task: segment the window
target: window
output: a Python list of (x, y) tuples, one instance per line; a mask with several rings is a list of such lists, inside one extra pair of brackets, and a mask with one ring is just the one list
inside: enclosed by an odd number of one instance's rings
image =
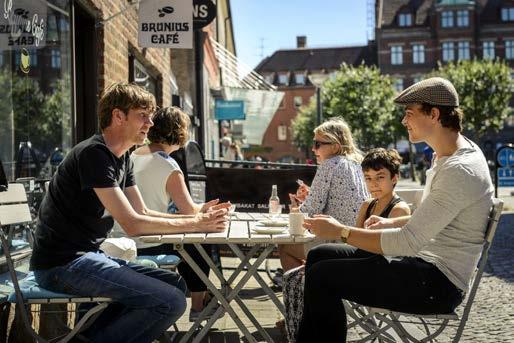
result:
[(413, 83), (417, 83), (421, 81), (422, 79), (423, 81), (423, 76), (419, 75), (415, 76), (413, 78)]
[(501, 17), (502, 21), (514, 21), (514, 7), (510, 8), (502, 8), (501, 13)]
[(51, 67), (57, 69), (61, 68), (61, 53), (59, 49), (55, 49), (55, 48), (51, 50)]
[(457, 11), (457, 26), (460, 27), (465, 27), (469, 26), (469, 14), (468, 10), (461, 10)]
[(441, 25), (443, 28), (447, 28), (455, 26), (454, 25), (454, 16), (453, 11), (446, 11), (442, 12), (442, 18)]
[(460, 41), (462, 42), (458, 42), (458, 60), (469, 60), (470, 58), (470, 43), (466, 41)]
[(286, 141), (287, 139), (287, 126), (285, 125), (279, 125), (278, 128), (277, 133), (277, 137), (279, 141)]
[(280, 85), (288, 85), (289, 81), (288, 83), (288, 74), (279, 74), (278, 81)]
[(4, 56), (3, 51), (0, 51), (0, 67), (2, 67), (4, 63)]
[(133, 56), (130, 56), (129, 60), (132, 65), (133, 74), (129, 76), (129, 80), (136, 83), (139, 86), (145, 89), (151, 93), (157, 98), (157, 88), (158, 82), (156, 78), (152, 76), (147, 68)]
[(403, 78), (398, 78), (395, 80), (394, 87), (397, 92), (401, 92), (404, 88), (404, 85)]
[(425, 63), (425, 46), (421, 44), (417, 44), (413, 45), (413, 63), (416, 64), (421, 64)]
[(391, 46), (391, 64), (396, 65), (404, 64), (403, 63), (403, 57), (402, 50), (402, 46)]
[(301, 96), (295, 96), (294, 99), (294, 105), (296, 109), (300, 108), (303, 104), (303, 100)]
[(398, 17), (398, 25), (401, 27), (412, 26), (412, 14), (408, 13), (400, 13)]
[(265, 81), (270, 84), (273, 84), (274, 75), (272, 74), (266, 74), (264, 77)]
[(510, 60), (513, 59), (514, 59), (514, 40), (508, 40), (506, 41), (505, 42), (505, 58)]
[(304, 85), (305, 83), (305, 74), (303, 73), (295, 73), (295, 84), (300, 85)]
[(29, 49), (30, 62), (30, 66), (32, 67), (37, 66), (38, 62), (37, 50), (35, 49), (31, 49), (30, 51)]
[(482, 45), (483, 45), (483, 58), (486, 59), (494, 59), (495, 57), (495, 50), (494, 41), (484, 41)]
[(454, 42), (444, 42), (442, 45), (442, 60), (446, 62), (447, 61), (452, 61), (455, 59), (454, 52)]

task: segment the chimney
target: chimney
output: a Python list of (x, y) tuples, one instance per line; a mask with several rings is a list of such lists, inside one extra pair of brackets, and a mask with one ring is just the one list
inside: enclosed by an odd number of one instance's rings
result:
[(306, 48), (306, 36), (298, 36), (296, 37), (297, 43), (297, 48), (299, 49)]

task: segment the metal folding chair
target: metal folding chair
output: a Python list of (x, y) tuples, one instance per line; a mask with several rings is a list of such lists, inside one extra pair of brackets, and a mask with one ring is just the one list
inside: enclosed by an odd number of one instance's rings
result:
[(48, 342), (48, 340), (40, 336), (33, 327), (31, 317), (33, 305), (54, 304), (66, 304), (95, 303), (96, 305), (89, 309), (67, 334), (60, 337), (53, 338), (51, 341), (66, 342), (90, 325), (107, 306), (111, 299), (98, 297), (78, 297), (73, 295), (57, 293), (46, 290), (39, 286), (30, 272), (25, 279), (19, 281), (13, 260), (8, 239), (9, 230), (12, 225), (19, 225), (28, 223), (32, 221), (31, 215), (24, 187), (22, 184), (9, 184), (7, 190), (0, 193), (0, 237), (14, 290), (12, 294), (8, 297), (8, 301), (12, 303), (16, 303), (16, 308), (27, 331), (37, 342)]
[(470, 290), (463, 302), (462, 316), (456, 313), (424, 315), (412, 314), (365, 306), (345, 300), (343, 302), (347, 313), (348, 323), (348, 329), (358, 326), (366, 332), (368, 336), (351, 342), (367, 342), (375, 340), (382, 342), (395, 342), (399, 339), (403, 342), (431, 342), (450, 326), (458, 328), (452, 342), (459, 342), (464, 330), (488, 258), (488, 254), (503, 207), (503, 201), (493, 198), (493, 206), (490, 213), (484, 239), (481, 257), (474, 274)]

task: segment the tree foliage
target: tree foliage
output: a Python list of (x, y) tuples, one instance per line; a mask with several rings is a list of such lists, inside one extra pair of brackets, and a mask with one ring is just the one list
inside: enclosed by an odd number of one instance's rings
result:
[[(355, 67), (343, 64), (333, 79), (324, 83), (322, 90), (323, 118), (340, 117), (346, 120), (350, 127), (357, 143), (362, 148), (367, 148), (387, 145), (393, 142), (403, 134), (403, 129), (401, 125), (401, 119), (398, 115), (398, 111), (393, 102), (395, 92), (392, 85), (394, 81), (388, 76), (381, 75), (378, 68), (362, 65)], [(308, 146), (312, 140), (312, 131), (315, 127), (316, 110), (314, 98), (309, 105), (301, 109), (299, 114), (293, 123), (293, 134), (296, 144), (302, 147)]]
[(512, 96), (511, 68), (503, 62), (498, 60), (474, 60), (472, 61), (461, 61), (444, 65), (440, 65), (438, 70), (433, 73), (434, 76), (440, 76), (449, 79), (454, 85), (459, 95), (460, 105), (464, 112), (464, 128), (475, 135), (475, 139), (489, 130), (495, 132), (502, 128), (506, 118), (510, 115), (512, 110), (509, 106), (509, 102)]

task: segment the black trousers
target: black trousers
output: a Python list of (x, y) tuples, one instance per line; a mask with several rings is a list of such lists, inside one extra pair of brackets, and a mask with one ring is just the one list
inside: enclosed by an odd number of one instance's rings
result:
[(463, 299), (463, 292), (459, 289), (435, 266), (419, 258), (405, 257), (400, 261), (389, 262), (381, 255), (372, 254), (348, 245), (336, 244), (326, 244), (313, 248), (308, 255), (305, 274), (304, 311), (298, 334), (298, 342), (346, 342), (347, 326), (345, 309), (340, 299), (345, 299), (365, 305), (418, 314), (450, 313)]
[[(182, 260), (177, 267), (178, 271), (185, 281), (190, 292), (199, 292), (206, 291), (207, 287), (188, 264)], [(153, 247), (138, 249), (138, 255), (157, 255), (164, 254), (168, 255), (172, 254), (180, 256), (178, 252), (173, 249), (173, 244), (161, 244)], [(184, 249), (198, 265), (203, 272), (209, 277), (210, 268), (193, 244), (185, 244)], [(211, 245), (207, 244), (202, 244), (202, 246), (209, 255), (211, 254)]]

